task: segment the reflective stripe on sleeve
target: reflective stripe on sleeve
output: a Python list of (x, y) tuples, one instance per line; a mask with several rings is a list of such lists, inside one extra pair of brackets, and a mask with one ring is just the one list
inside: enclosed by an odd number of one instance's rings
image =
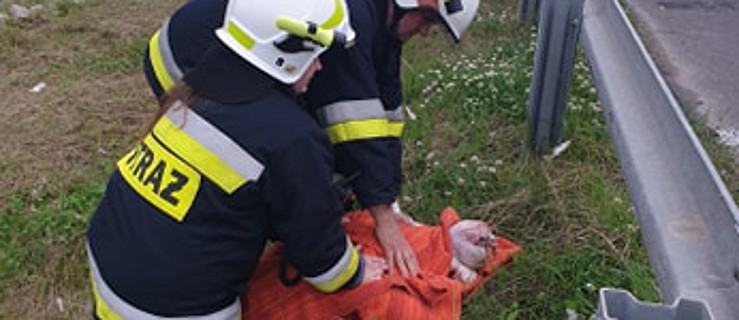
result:
[(388, 136), (393, 137), (399, 138), (402, 137), (404, 127), (404, 123), (402, 122), (389, 122), (388, 125)]
[(353, 100), (337, 102), (326, 106), (318, 110), (317, 114), (319, 119), (324, 126), (328, 126), (351, 121), (374, 119), (386, 119), (387, 115), (379, 99), (368, 99), (364, 100)]
[(324, 273), (320, 275), (312, 277), (305, 277), (304, 279), (315, 287), (320, 291), (325, 292), (333, 292), (339, 289), (349, 281), (358, 270), (360, 257), (358, 253), (347, 237), (346, 250), (341, 258), (334, 266)]
[[(342, 101), (331, 104), (318, 110), (317, 115), (332, 143), (334, 144), (358, 140), (394, 136), (398, 130), (390, 126), (388, 120), (389, 115), (396, 117), (395, 111), (390, 114), (384, 110), (380, 99), (366, 99), (364, 100), (356, 100)], [(400, 116), (402, 120), (402, 111)]]
[(386, 116), (387, 119), (392, 122), (400, 122), (404, 121), (404, 114), (401, 108), (399, 107), (393, 110), (388, 110), (385, 112)]
[(173, 55), (169, 41), (168, 31), (169, 25), (169, 20), (164, 23), (163, 27), (152, 36), (149, 45), (149, 58), (154, 70), (155, 75), (162, 88), (166, 91), (172, 88), (176, 82), (182, 79), (183, 74), (176, 62)]
[(95, 306), (95, 315), (102, 320), (124, 320), (128, 319), (145, 320), (237, 320), (241, 318), (241, 304), (239, 298), (227, 307), (221, 310), (205, 315), (178, 317), (164, 317), (155, 315), (140, 309), (130, 304), (115, 294), (102, 278), (91, 251), (88, 244), (87, 248), (90, 271), (91, 282)]
[(388, 123), (387, 119), (370, 119), (372, 120), (356, 121), (338, 124), (325, 128), (325, 130), (332, 144), (336, 144), (346, 142), (366, 139), (379, 138), (388, 136)]
[(153, 130), (154, 135), (165, 145), (229, 194), (247, 182), (257, 180), (261, 175), (264, 169), (263, 165), (226, 135), (195, 112), (177, 102), (155, 126)]
[(388, 122), (388, 136), (400, 138), (402, 136), (404, 125), (404, 114), (402, 108), (398, 107), (397, 109), (391, 110), (386, 111)]

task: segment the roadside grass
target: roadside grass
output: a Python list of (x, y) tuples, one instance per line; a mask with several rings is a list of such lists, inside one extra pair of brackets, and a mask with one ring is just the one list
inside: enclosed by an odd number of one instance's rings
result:
[(2, 302), (1, 308), (4, 319), (84, 319), (90, 314), (89, 295), (87, 287), (86, 258), (83, 247), (85, 227), (90, 214), (104, 192), (104, 184), (99, 180), (82, 185), (68, 186), (66, 190), (58, 194), (42, 190), (13, 194), (9, 207), (0, 210), (0, 286)]
[(436, 33), (425, 39), (415, 40), (407, 46), (405, 71), (406, 101), (418, 120), (408, 119), (406, 127), (404, 209), (424, 221), (434, 223), (437, 212), (447, 205), (452, 205), (466, 218), (487, 220), (496, 233), (522, 245), (524, 250), (509, 269), (504, 270), (464, 308), (464, 319), (564, 319), (568, 309), (586, 318), (595, 313), (598, 287), (616, 287), (630, 290), (641, 300), (659, 301), (659, 296), (615, 155), (584, 57), (579, 54), (571, 90), (563, 139), (571, 145), (557, 158), (536, 160), (526, 149), (527, 130), (526, 111), (536, 37), (533, 31), (516, 23), (513, 17), (515, 6), (509, 3), (483, 7), (483, 17), (473, 25), (474, 46), (430, 48), (429, 43), (442, 42), (445, 35)]
[[(464, 218), (488, 220), (495, 233), (519, 244), (524, 250), (509, 268), (504, 269), (463, 308), (463, 319), (563, 319), (568, 308), (586, 319), (595, 312), (598, 287), (617, 287), (632, 291), (640, 300), (659, 301), (659, 296), (610, 139), (584, 59), (578, 56), (562, 140), (572, 143), (559, 157), (537, 160), (526, 151), (526, 107), (535, 41), (532, 29), (518, 25), (515, 20), (516, 2), (506, 1), (483, 1), (479, 16), (459, 46), (453, 46), (438, 29), (424, 39), (414, 39), (404, 48), (404, 90), (408, 108), (418, 119), (407, 116), (404, 163), (405, 183), (401, 203), (405, 211), (424, 222), (435, 223), (437, 213), (448, 204), (455, 207)], [(118, 156), (133, 141), (153, 110), (138, 65), (149, 34), (179, 1), (154, 2), (139, 0), (123, 3), (95, 1), (81, 8), (66, 0), (64, 14), (27, 25), (0, 26), (0, 69), (11, 75), (0, 84), (0, 92), (19, 99), (38, 79), (58, 79), (60, 97), (21, 102), (49, 109), (80, 104), (79, 117), (86, 118), (78, 133), (64, 129), (70, 119), (51, 112), (36, 114), (47, 122), (27, 122), (42, 127), (32, 130), (18, 126), (11, 138), (23, 140), (14, 149), (32, 148), (75, 149), (71, 152), (49, 152), (31, 157), (21, 153), (6, 152), (0, 163), (3, 190), (0, 196), (0, 314), (10, 319), (88, 319), (90, 307), (83, 239), (86, 222), (102, 194), (106, 178)], [(719, 159), (717, 165), (737, 197), (737, 165), (711, 141), (706, 149)], [(105, 16), (104, 12), (130, 12), (129, 18)], [(44, 58), (41, 68), (34, 69), (34, 62), (25, 55)], [(37, 32), (56, 40), (41, 46)], [(42, 135), (36, 145), (23, 139), (28, 135)], [(98, 94), (83, 90), (94, 80)], [(715, 142), (711, 135), (699, 129), (701, 137)], [(74, 161), (76, 168), (62, 165)]]
[[(4, 97), (1, 104), (0, 159), (0, 258), (0, 319), (88, 319), (91, 308), (84, 240), (86, 223), (102, 195), (112, 164), (138, 136), (154, 110), (155, 103), (147, 89), (139, 69), (142, 51), (149, 37), (180, 0), (82, 1), (63, 0), (47, 2), (41, 16), (29, 21), (7, 21), (0, 28), (0, 94)], [(29, 89), (42, 81), (48, 86), (41, 93), (30, 93)], [(18, 1), (28, 6), (39, 2)]]
[(704, 149), (710, 158), (723, 182), (724, 182), (729, 192), (733, 197), (734, 201), (739, 203), (739, 148), (731, 148), (722, 143), (722, 138), (713, 130), (705, 124), (706, 122), (700, 116), (688, 110), (694, 110), (697, 108), (687, 108), (687, 102), (680, 101), (689, 122), (691, 126), (701, 143)]

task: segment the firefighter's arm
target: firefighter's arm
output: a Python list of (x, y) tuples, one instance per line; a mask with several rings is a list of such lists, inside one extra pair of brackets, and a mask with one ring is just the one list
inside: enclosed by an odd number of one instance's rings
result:
[(332, 157), (330, 146), (321, 132), (317, 130), (309, 134), (301, 135), (274, 155), (267, 168), (264, 183), (264, 196), (270, 209), (270, 221), (275, 233), (285, 244), (285, 259), (301, 273), (306, 281), (322, 292), (334, 292), (340, 289), (356, 286), (361, 282), (364, 269), (363, 259), (358, 251), (349, 241), (341, 224), (343, 209), (338, 197), (331, 185), (332, 173)]

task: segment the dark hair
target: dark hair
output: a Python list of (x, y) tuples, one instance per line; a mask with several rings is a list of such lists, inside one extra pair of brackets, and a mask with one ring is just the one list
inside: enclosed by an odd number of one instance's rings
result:
[(151, 132), (156, 124), (169, 109), (179, 101), (186, 107), (190, 105), (195, 98), (194, 90), (186, 83), (181, 81), (176, 83), (174, 87), (164, 93), (159, 102), (159, 108), (154, 117), (147, 127), (142, 137), (143, 138)]

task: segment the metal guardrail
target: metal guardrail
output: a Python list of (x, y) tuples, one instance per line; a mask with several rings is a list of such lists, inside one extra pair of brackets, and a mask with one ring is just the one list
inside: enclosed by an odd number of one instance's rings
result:
[(680, 299), (676, 301), (671, 305), (664, 305), (652, 303), (646, 303), (638, 301), (630, 292), (623, 290), (606, 288), (599, 291), (599, 302), (596, 316), (596, 320), (627, 320), (631, 319), (658, 320), (708, 320), (713, 319), (704, 302), (688, 299)]
[(705, 152), (664, 80), (655, 66), (620, 5), (615, 0), (588, 0), (585, 6), (582, 42), (598, 90), (614, 145), (627, 181), (629, 191), (664, 302), (671, 303), (681, 298), (686, 298), (705, 301), (716, 320), (739, 319), (739, 237), (738, 233), (739, 211), (710, 159)]
[[(709, 318), (718, 320), (739, 319), (739, 211), (676, 101), (621, 7), (615, 0), (586, 0), (584, 7), (581, 43), (589, 62), (614, 146), (627, 182), (629, 192), (664, 303), (673, 305), (686, 300), (705, 303)], [(611, 305), (611, 309), (628, 306), (612, 299), (623, 300), (619, 295), (602, 295), (600, 305)], [(643, 308), (616, 311), (622, 319), (643, 319), (635, 312)], [(693, 319), (686, 315), (676, 314), (674, 319)], [(542, 123), (543, 128), (550, 128), (552, 123)]]
[(527, 23), (534, 23), (538, 21), (538, 14), (540, 10), (539, 8), (541, 0), (520, 0), (518, 10), (518, 20)]
[[(556, 1), (544, 1), (534, 7), (539, 10), (536, 48), (528, 107), (530, 134), (529, 140), (532, 148), (540, 156), (544, 151), (556, 145), (560, 139), (569, 92), (576, 51), (583, 13), (583, 0), (558, 0)], [(532, 0), (525, 1), (530, 4)]]

